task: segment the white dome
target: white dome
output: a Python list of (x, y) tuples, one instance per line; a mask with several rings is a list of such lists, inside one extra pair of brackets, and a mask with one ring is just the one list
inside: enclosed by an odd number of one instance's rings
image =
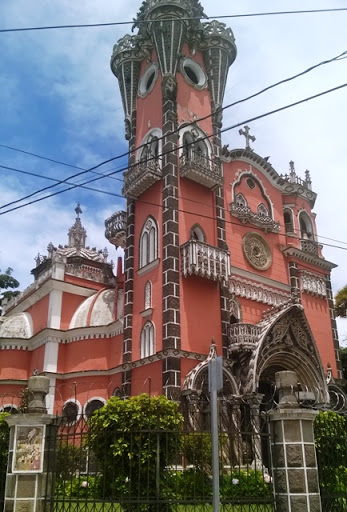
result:
[(23, 338), (27, 339), (31, 338), (33, 334), (32, 319), (30, 313), (20, 313), (10, 317), (6, 317), (2, 323), (0, 323), (0, 338)]
[(114, 312), (115, 290), (107, 289), (99, 292), (86, 299), (78, 308), (75, 312), (70, 323), (70, 329), (80, 327), (99, 326), (106, 325), (114, 321)]

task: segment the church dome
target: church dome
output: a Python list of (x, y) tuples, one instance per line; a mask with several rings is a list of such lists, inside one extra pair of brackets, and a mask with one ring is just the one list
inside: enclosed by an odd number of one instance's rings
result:
[(27, 339), (31, 338), (33, 334), (32, 319), (30, 314), (26, 313), (22, 313), (6, 318), (0, 325), (0, 338), (22, 338)]
[(99, 326), (106, 325), (114, 321), (114, 313), (115, 291), (114, 289), (104, 289), (86, 299), (78, 308), (75, 312), (70, 323), (70, 329), (80, 327)]

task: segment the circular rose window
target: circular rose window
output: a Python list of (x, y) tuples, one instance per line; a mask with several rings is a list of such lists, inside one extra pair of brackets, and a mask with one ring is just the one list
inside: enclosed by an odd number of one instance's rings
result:
[(250, 265), (259, 270), (265, 270), (269, 268), (272, 262), (272, 255), (270, 247), (263, 237), (257, 233), (252, 232), (245, 235), (243, 239), (243, 250), (246, 258)]

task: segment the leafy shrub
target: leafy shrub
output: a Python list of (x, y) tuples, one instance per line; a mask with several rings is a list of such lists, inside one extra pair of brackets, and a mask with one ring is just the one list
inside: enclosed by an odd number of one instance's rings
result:
[[(212, 440), (211, 433), (207, 432), (199, 433), (201, 432), (192, 432), (184, 435), (182, 439), (182, 447), (183, 455), (187, 464), (194, 466), (197, 470), (211, 474), (212, 470)], [(227, 434), (219, 434), (219, 442), (220, 464), (222, 464), (221, 454), (227, 451), (229, 439)]]
[(212, 479), (209, 474), (202, 470), (193, 468), (190, 468), (183, 471), (173, 472), (168, 472), (165, 484), (167, 489), (169, 489), (168, 495), (178, 500), (204, 500), (209, 501), (212, 496)]
[(222, 476), (220, 483), (220, 493), (221, 499), (236, 498), (244, 497), (261, 498), (271, 497), (272, 487), (269, 484), (271, 479), (268, 479), (268, 484), (265, 480), (262, 472), (251, 469), (244, 470), (240, 469), (241, 470), (233, 471), (227, 475)]
[[(89, 448), (93, 451), (103, 470), (102, 487), (109, 496), (135, 497), (145, 500), (153, 500), (158, 498), (157, 477), (159, 475), (159, 488), (166, 488), (164, 483), (165, 468), (172, 463), (180, 450), (180, 432), (183, 420), (176, 403), (163, 396), (153, 397), (144, 394), (124, 400), (118, 397), (112, 397), (105, 406), (95, 412), (91, 419), (89, 429)], [(128, 511), (137, 510), (136, 505), (122, 503), (123, 508)], [(150, 506), (144, 505), (141, 510), (149, 510)]]
[(346, 418), (333, 411), (326, 411), (319, 413), (315, 420), (314, 426), (315, 438), (319, 471), (319, 476), (322, 499), (326, 509), (332, 512), (339, 512), (342, 510), (347, 510), (347, 425)]
[(72, 478), (71, 480), (61, 480), (57, 481), (55, 490), (57, 496), (63, 496), (67, 498), (96, 498), (100, 497), (100, 477), (97, 477), (80, 475), (80, 476)]

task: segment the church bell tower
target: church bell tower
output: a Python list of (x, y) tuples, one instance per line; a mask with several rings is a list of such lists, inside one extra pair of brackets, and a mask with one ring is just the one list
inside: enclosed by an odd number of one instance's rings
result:
[[(208, 354), (211, 339), (215, 338), (218, 352), (225, 354), (227, 344), (226, 335), (228, 320), (228, 283), (230, 272), (230, 255), (225, 236), (225, 209), (223, 189), (223, 173), (220, 157), (221, 148), (222, 106), (229, 68), (236, 58), (236, 47), (232, 31), (219, 21), (204, 22), (204, 12), (199, 0), (145, 0), (142, 5), (133, 27), (138, 33), (124, 36), (114, 47), (111, 62), (111, 68), (119, 83), (125, 116), (125, 132), (130, 154), (128, 170), (124, 174), (123, 193), (127, 200), (126, 227), (122, 226), (126, 247), (125, 266), (125, 295), (123, 361), (124, 369), (123, 382), (127, 394), (135, 394), (148, 389), (141, 389), (146, 376), (146, 366), (151, 363), (151, 389), (177, 400), (181, 387), (181, 372), (187, 373), (196, 363), (193, 354)], [(142, 360), (142, 368), (132, 369), (132, 362)]]

